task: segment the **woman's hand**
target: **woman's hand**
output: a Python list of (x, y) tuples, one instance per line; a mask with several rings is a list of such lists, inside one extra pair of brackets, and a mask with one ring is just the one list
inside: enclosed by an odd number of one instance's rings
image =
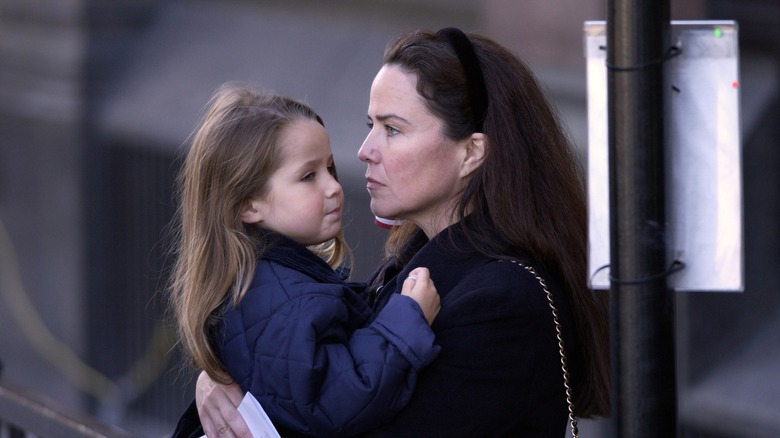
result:
[(409, 275), (404, 281), (402, 287), (401, 294), (409, 296), (419, 304), (429, 325), (432, 324), (440, 309), (440, 298), (430, 277), (429, 269), (422, 267), (411, 270)]
[(201, 423), (207, 438), (224, 437), (252, 438), (252, 435), (237, 408), (245, 395), (237, 384), (224, 385), (214, 382), (204, 370), (198, 377), (196, 385), (196, 404)]

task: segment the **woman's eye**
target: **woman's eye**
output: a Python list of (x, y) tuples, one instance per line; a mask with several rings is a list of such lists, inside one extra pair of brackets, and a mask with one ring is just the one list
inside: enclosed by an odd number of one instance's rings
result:
[(373, 129), (374, 123), (370, 120), (366, 123), (369, 129)]
[(385, 128), (388, 136), (392, 137), (399, 133), (399, 131), (395, 128), (391, 126), (386, 126)]

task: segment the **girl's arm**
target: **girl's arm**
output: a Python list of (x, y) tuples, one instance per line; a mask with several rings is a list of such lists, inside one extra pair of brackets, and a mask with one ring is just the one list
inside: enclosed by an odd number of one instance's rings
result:
[[(408, 402), (415, 385), (418, 371), (433, 360), (438, 353), (428, 321), (438, 312), (438, 296), (426, 272), (418, 275), (416, 281), (405, 280), (402, 291), (404, 296), (396, 294), (369, 326), (354, 330), (345, 325), (350, 319), (349, 301), (318, 286), (319, 290), (297, 293), (297, 297), (272, 313), (259, 332), (254, 324), (241, 331), (230, 330), (224, 346), (229, 356), (224, 358), (228, 371), (244, 389), (251, 391), (280, 430), (292, 430), (314, 436), (349, 436), (375, 427), (387, 421)], [(223, 418), (227, 403), (222, 403), (220, 412), (215, 413), (205, 404), (206, 412), (199, 414)], [(249, 342), (249, 356), (233, 356), (229, 351), (246, 351), (239, 345)], [(254, 307), (248, 302), (243, 311), (249, 311)], [(329, 290), (336, 290), (341, 286), (332, 285)]]

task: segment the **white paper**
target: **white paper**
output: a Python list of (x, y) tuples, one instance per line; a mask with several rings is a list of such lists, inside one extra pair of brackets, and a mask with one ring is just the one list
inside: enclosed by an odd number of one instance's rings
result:
[[(244, 398), (238, 407), (239, 414), (241, 414), (254, 438), (281, 438), (278, 432), (265, 412), (260, 404), (252, 394), (247, 392)], [(207, 438), (205, 435), (200, 438)]]
[(238, 408), (239, 413), (241, 414), (248, 426), (254, 438), (281, 438), (278, 432), (260, 404), (250, 392), (247, 392), (244, 398)]

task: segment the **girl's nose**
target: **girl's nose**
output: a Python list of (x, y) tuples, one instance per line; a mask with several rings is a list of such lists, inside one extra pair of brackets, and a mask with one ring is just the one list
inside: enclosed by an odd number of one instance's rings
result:
[(335, 177), (331, 175), (330, 180), (327, 185), (326, 190), (326, 196), (331, 197), (339, 195), (343, 191), (341, 184), (337, 181)]

